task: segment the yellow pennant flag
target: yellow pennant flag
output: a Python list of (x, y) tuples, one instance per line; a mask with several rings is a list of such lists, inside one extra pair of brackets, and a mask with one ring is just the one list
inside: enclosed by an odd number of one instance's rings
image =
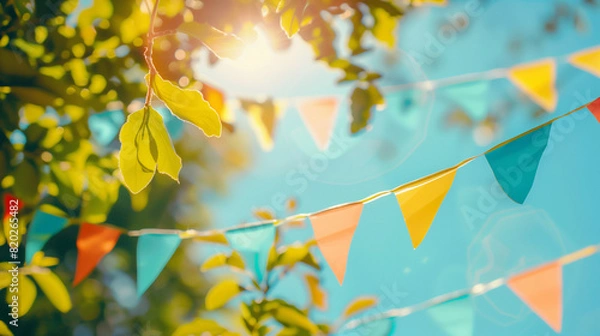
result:
[(547, 111), (554, 111), (557, 103), (557, 94), (555, 86), (556, 74), (556, 62), (552, 59), (546, 59), (544, 60), (514, 67), (510, 71), (508, 77), (513, 83), (516, 86), (525, 93), (535, 102)]
[(572, 55), (569, 59), (569, 62), (573, 65), (598, 77), (600, 77), (600, 46), (598, 46)]
[(426, 235), (447, 193), (452, 185), (458, 167), (453, 167), (428, 176), (402, 187), (401, 189), (395, 192), (396, 197), (402, 212), (413, 246), (415, 249), (419, 246)]
[(274, 143), (273, 141), (275, 129), (278, 121), (281, 117), (284, 110), (283, 106), (269, 99), (265, 102), (261, 102), (246, 100), (241, 100), (242, 107), (247, 113), (250, 119), (251, 125), (257, 136), (261, 148), (266, 151), (270, 151), (273, 147)]

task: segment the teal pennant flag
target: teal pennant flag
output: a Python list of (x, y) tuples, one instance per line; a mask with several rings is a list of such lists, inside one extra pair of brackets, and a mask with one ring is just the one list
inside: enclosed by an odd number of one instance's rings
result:
[(139, 236), (137, 248), (137, 277), (138, 295), (140, 298), (143, 294), (155, 280), (168, 262), (181, 242), (181, 237), (177, 234), (148, 234)]
[(468, 295), (466, 295), (430, 308), (427, 312), (428, 314), (445, 333), (450, 336), (469, 336), (473, 335), (474, 323), (474, 309)]
[(480, 121), (486, 117), (489, 105), (489, 99), (488, 95), (489, 89), (489, 81), (479, 81), (468, 83), (448, 86), (443, 89), (443, 94), (462, 107), (469, 116), (474, 120)]
[(273, 223), (259, 226), (228, 231), (225, 234), (232, 248), (243, 255), (250, 269), (254, 270), (258, 282), (262, 283), (265, 270), (267, 265), (269, 252), (274, 242), (276, 229)]
[(511, 199), (520, 204), (523, 204), (529, 193), (532, 187), (539, 164), (541, 158), (546, 148), (551, 129), (552, 123), (524, 135), (516, 139), (498, 146), (494, 148), (485, 154), (487, 160), (497, 180), (502, 188)]
[(26, 263), (30, 263), (35, 253), (41, 250), (47, 241), (53, 236), (64, 228), (68, 224), (68, 219), (37, 210), (39, 211), (36, 211), (30, 224), (27, 232), (25, 249), (26, 255)]

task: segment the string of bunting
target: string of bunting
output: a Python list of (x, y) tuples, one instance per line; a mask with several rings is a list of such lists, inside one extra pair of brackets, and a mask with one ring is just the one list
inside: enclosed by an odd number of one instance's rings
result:
[[(410, 90), (432, 90), (438, 88), (447, 87), (443, 93), (446, 97), (459, 102), (471, 115), (479, 116), (485, 112), (486, 105), (485, 94), (489, 89), (489, 81), (495, 79), (506, 78), (538, 105), (548, 112), (554, 112), (558, 99), (556, 84), (556, 71), (558, 63), (567, 62), (580, 69), (600, 77), (600, 46), (580, 50), (565, 56), (557, 57), (549, 57), (507, 68), (500, 68), (433, 80), (429, 80), (382, 87), (383, 94), (387, 94)], [(285, 99), (267, 109), (255, 105), (242, 107), (248, 112), (252, 126), (256, 133), (259, 143), (264, 150), (272, 150), (274, 133), (276, 121), (283, 116), (284, 105), (295, 105), (301, 118), (318, 149), (322, 151), (326, 150), (332, 137), (338, 112), (340, 97), (332, 96), (323, 97), (297, 97)]]
[(436, 310), (446, 310), (463, 311), (466, 305), (472, 311), (470, 299), (484, 294), (505, 285), (547, 324), (556, 332), (560, 333), (562, 329), (563, 307), (563, 283), (562, 270), (563, 266), (600, 253), (600, 245), (593, 245), (581, 249), (539, 266), (532, 268), (511, 276), (496, 279), (490, 282), (477, 284), (469, 288), (447, 293), (408, 307), (396, 308), (372, 315), (352, 320), (343, 325), (340, 331), (356, 329), (378, 321), (407, 316), (420, 311), (427, 310), (434, 319), (440, 315), (453, 320), (440, 321), (442, 325), (452, 325), (454, 330), (464, 331), (460, 335), (472, 335), (472, 319), (457, 316), (453, 314), (436, 314)]
[[(425, 237), (446, 195), (451, 187), (457, 170), (480, 157), (485, 156), (498, 182), (507, 195), (516, 202), (522, 204), (531, 190), (539, 162), (546, 147), (552, 124), (586, 107), (600, 123), (600, 97), (594, 101), (579, 107), (512, 138), (482, 153), (466, 159), (454, 166), (388, 190), (378, 192), (358, 201), (341, 204), (315, 212), (298, 214), (281, 219), (254, 222), (219, 230), (203, 230), (145, 229), (129, 231), (110, 225), (89, 224), (71, 220), (71, 224), (81, 224), (77, 240), (78, 256), (74, 282), (74, 286), (86, 277), (103, 257), (113, 249), (122, 234), (139, 238), (137, 248), (138, 295), (142, 295), (161, 272), (183, 239), (209, 237), (217, 233), (224, 233), (226, 238), (234, 249), (251, 253), (255, 262), (254, 268), (259, 279), (264, 268), (270, 247), (273, 243), (276, 226), (309, 218), (316, 242), (325, 260), (332, 270), (340, 284), (343, 284), (351, 243), (360, 219), (364, 205), (391, 194), (395, 195), (404, 218), (413, 247), (417, 248)], [(30, 263), (36, 252), (40, 251), (48, 240), (69, 224), (69, 219), (37, 209), (27, 232), (26, 263)], [(515, 184), (505, 172), (521, 166), (523, 175), (519, 183)], [(5, 194), (5, 209), (9, 208), (11, 195)], [(6, 213), (4, 219), (6, 225)]]
[[(506, 78), (533, 101), (548, 112), (554, 112), (557, 103), (556, 74), (557, 64), (566, 62), (593, 75), (600, 77), (600, 46), (580, 50), (564, 56), (545, 58), (507, 68), (501, 68), (449, 77), (382, 87), (382, 93), (388, 94), (410, 90), (431, 90), (444, 87), (443, 95), (462, 106), (468, 114), (477, 119), (485, 115), (487, 107), (486, 94), (490, 88), (489, 82), (495, 79)], [(278, 99), (261, 104), (248, 100), (241, 100), (241, 107), (245, 110), (262, 150), (267, 151), (273, 149), (275, 132), (278, 121), (283, 117), (286, 106), (295, 106), (304, 124), (318, 149), (323, 152), (328, 148), (335, 126), (340, 102), (343, 97), (333, 96), (294, 97)], [(97, 141), (104, 145), (113, 141), (124, 121), (123, 113), (119, 110), (94, 114), (90, 119), (90, 128)], [(234, 121), (233, 113), (227, 105), (235, 105), (237, 100), (226, 101), (224, 94), (208, 85), (204, 85), (202, 89), (203, 94), (215, 107), (224, 122), (229, 123)], [(164, 119), (171, 120), (168, 112)]]

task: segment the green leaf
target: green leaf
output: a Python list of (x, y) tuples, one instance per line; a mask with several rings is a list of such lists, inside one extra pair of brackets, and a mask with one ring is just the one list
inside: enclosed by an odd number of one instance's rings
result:
[(60, 311), (64, 313), (68, 312), (72, 307), (72, 303), (68, 292), (65, 286), (56, 274), (49, 271), (44, 273), (36, 273), (31, 275), (38, 284), (51, 303)]
[(155, 140), (158, 153), (157, 166), (158, 171), (171, 177), (175, 181), (179, 182), (179, 173), (182, 167), (182, 161), (175, 151), (174, 147), (164, 124), (162, 116), (151, 107), (149, 108), (150, 114), (148, 124), (149, 129), (153, 139)]
[(352, 116), (351, 131), (353, 134), (358, 132), (366, 127), (371, 117), (372, 110), (375, 106), (384, 104), (384, 99), (377, 87), (371, 84), (366, 88), (356, 87), (351, 96), (351, 112)]
[(343, 315), (345, 319), (351, 316), (362, 312), (375, 306), (378, 302), (377, 298), (373, 297), (362, 297), (356, 299), (346, 307)]
[(192, 123), (204, 132), (206, 136), (212, 136), (221, 137), (222, 125), (218, 114), (203, 97), (203, 95), (198, 91), (179, 88), (170, 82), (163, 79), (157, 74), (154, 78), (153, 83), (153, 87), (156, 94), (167, 106), (174, 115), (183, 120)]
[(224, 336), (231, 335), (237, 335), (236, 333), (232, 333), (227, 331), (227, 329), (221, 326), (215, 321), (197, 318), (193, 321), (182, 325), (178, 327), (172, 335), (173, 336), (185, 336), (196, 335), (200, 336), (205, 335), (220, 335)]
[(145, 121), (146, 109), (143, 108), (129, 115), (126, 122), (122, 127), (119, 136), (121, 144), (121, 149), (119, 155), (119, 167), (124, 180), (124, 184), (132, 193), (136, 194), (145, 188), (150, 182), (155, 174), (156, 166), (156, 155), (152, 153), (152, 147), (156, 147), (155, 141), (150, 134), (149, 129)]
[(218, 309), (226, 304), (233, 298), (242, 292), (243, 288), (238, 285), (236, 281), (232, 280), (224, 280), (212, 287), (208, 292), (206, 296), (205, 303), (207, 310), (213, 310)]
[(191, 21), (193, 22), (184, 22), (178, 27), (178, 31), (188, 35), (199, 40), (219, 58), (227, 58), (234, 59), (238, 57), (242, 54), (244, 47), (243, 41), (236, 36), (219, 30), (207, 24)]
[(14, 174), (15, 182), (13, 188), (16, 196), (26, 202), (33, 203), (38, 193), (38, 186), (40, 182), (40, 175), (38, 170), (33, 161), (26, 158), (16, 166)]

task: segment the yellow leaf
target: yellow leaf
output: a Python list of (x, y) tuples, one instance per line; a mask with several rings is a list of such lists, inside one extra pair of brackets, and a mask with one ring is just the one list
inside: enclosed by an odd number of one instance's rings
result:
[(173, 17), (178, 14), (182, 12), (182, 11), (185, 7), (184, 1), (182, 0), (171, 0), (167, 1), (164, 1), (160, 2), (158, 11), (162, 14), (167, 16), (169, 17)]
[(156, 141), (156, 145), (158, 154), (157, 165), (157, 170), (161, 173), (166, 174), (179, 183), (179, 173), (182, 167), (181, 159), (176, 153), (161, 115), (157, 111), (150, 107), (149, 109), (150, 115), (148, 124), (152, 138)]
[(194, 90), (182, 89), (163, 79), (157, 74), (153, 81), (153, 88), (156, 94), (167, 106), (174, 115), (185, 121), (192, 123), (203, 131), (207, 137), (214, 136), (221, 137), (222, 125), (218, 113), (211, 107), (200, 92)]
[(205, 303), (207, 310), (213, 310), (219, 308), (223, 306), (233, 298), (241, 292), (240, 286), (233, 280), (224, 280), (213, 287), (209, 290), (206, 296)]
[(0, 272), (0, 290), (9, 286), (12, 280), (12, 276), (7, 272), (3, 270), (3, 271)]
[(187, 336), (194, 335), (192, 336), (211, 335), (237, 335), (239, 334), (228, 332), (225, 328), (221, 326), (217, 323), (215, 321), (197, 318), (193, 321), (189, 323), (184, 324), (178, 327), (175, 331), (172, 336)]
[(262, 102), (240, 99), (241, 106), (248, 114), (250, 118), (252, 128), (254, 129), (261, 146), (264, 150), (271, 150), (274, 144), (273, 139), (277, 122), (282, 115), (284, 108), (270, 99), (269, 100)]
[(76, 85), (83, 87), (87, 86), (88, 82), (89, 76), (85, 63), (82, 59), (73, 59), (66, 64), (69, 68), (71, 72), (71, 75)]
[[(18, 297), (19, 316), (24, 316), (30, 309), (34, 302), (37, 295), (37, 289), (34, 283), (28, 277), (24, 276), (19, 276), (18, 291), (14, 293), (7, 289), (6, 296), (6, 300), (9, 305), (13, 300), (13, 296)], [(3, 334), (0, 333), (0, 335), (5, 335)]]
[(52, 304), (60, 311), (64, 313), (69, 311), (72, 307), (71, 299), (67, 290), (65, 286), (60, 279), (55, 273), (49, 271), (44, 273), (35, 273), (31, 275)]
[(347, 307), (344, 313), (344, 317), (347, 318), (351, 316), (362, 312), (367, 309), (371, 308), (377, 304), (377, 299), (373, 297), (362, 297), (355, 300), (350, 304)]
[(148, 187), (144, 189), (140, 192), (136, 194), (131, 193), (130, 195), (131, 199), (131, 206), (134, 211), (139, 212), (146, 208), (148, 201), (149, 194), (151, 187), (152, 186), (148, 186)]
[(390, 15), (385, 9), (381, 8), (374, 8), (372, 12), (375, 22), (375, 23), (372, 29), (372, 33), (375, 38), (383, 43), (390, 48), (394, 48), (395, 44), (395, 32), (398, 18)]
[(218, 231), (215, 231), (207, 233), (205, 235), (194, 237), (194, 240), (201, 241), (203, 241), (217, 244), (228, 245), (228, 241), (223, 233)]
[(318, 308), (321, 310), (327, 310), (327, 294), (319, 285), (319, 279), (315, 276), (311, 274), (306, 274), (305, 277), (308, 287), (311, 298), (311, 302)]
[(300, 28), (300, 23), (302, 19), (301, 14), (297, 8), (293, 7), (286, 10), (281, 14), (281, 18), (280, 23), (281, 27), (285, 32), (288, 38), (290, 38), (298, 32)]
[(267, 208), (258, 208), (253, 210), (253, 215), (259, 219), (262, 220), (270, 220), (274, 219), (274, 215), (273, 211)]
[(37, 251), (34, 255), (31, 262), (32, 265), (44, 267), (49, 267), (57, 265), (59, 261), (58, 258), (50, 257), (46, 257), (42, 251)]
[(0, 320), (0, 335), (9, 336), (14, 336), (14, 335), (3, 321)]
[(214, 255), (208, 259), (203, 263), (201, 267), (201, 271), (204, 272), (211, 269), (223, 266), (227, 263), (227, 256), (223, 254), (219, 253), (219, 254)]
[(30, 104), (25, 104), (23, 108), (24, 115), (23, 116), (26, 121), (31, 124), (32, 123), (36, 122), (45, 112), (45, 108), (41, 106)]
[(227, 263), (228, 265), (242, 269), (246, 268), (245, 267), (245, 264), (242, 257), (237, 251), (233, 251), (231, 255), (227, 258)]
[(60, 79), (64, 76), (65, 72), (65, 68), (61, 65), (55, 65), (57, 66), (44, 67), (40, 67), (39, 69), (40, 73), (53, 78), (56, 79)]
[(308, 247), (300, 245), (301, 246), (295, 246), (293, 245), (288, 247), (286, 251), (282, 253), (279, 259), (276, 264), (278, 266), (282, 265), (287, 266), (292, 266), (304, 258), (309, 252)]
[(244, 48), (244, 42), (236, 36), (231, 34), (228, 34), (209, 25), (192, 21), (193, 22), (184, 22), (178, 27), (178, 31), (186, 34), (199, 40), (218, 57), (234, 59), (240, 56)]
[(119, 136), (121, 144), (121, 149), (119, 155), (119, 166), (125, 185), (132, 193), (136, 194), (145, 188), (150, 182), (155, 174), (156, 164), (156, 159), (151, 152), (151, 143), (152, 141), (148, 126), (144, 124), (145, 109), (141, 109), (129, 115), (126, 122), (122, 127)]
[(296, 326), (309, 331), (311, 335), (318, 334), (319, 330), (317, 326), (306, 316), (295, 310), (289, 307), (281, 306), (273, 312), (273, 316), (276, 320), (285, 325), (289, 325)]

